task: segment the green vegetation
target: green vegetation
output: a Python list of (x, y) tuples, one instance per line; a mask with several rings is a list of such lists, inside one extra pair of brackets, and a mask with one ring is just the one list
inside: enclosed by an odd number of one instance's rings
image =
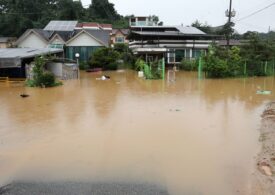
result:
[(53, 73), (45, 71), (44, 68), (46, 63), (46, 59), (43, 57), (36, 57), (34, 61), (34, 66), (32, 70), (33, 78), (26, 81), (27, 86), (32, 87), (52, 87), (62, 85), (62, 83), (60, 82), (56, 82), (55, 75), (54, 77)]
[(90, 67), (93, 68), (101, 68), (104, 70), (117, 70), (118, 65), (119, 53), (111, 48), (101, 48), (97, 50), (93, 53), (93, 54), (90, 61)]
[(161, 61), (155, 61), (150, 64), (151, 65), (146, 64), (144, 60), (138, 58), (135, 64), (136, 70), (141, 71), (145, 72), (144, 73), (145, 78), (148, 79), (152, 80), (157, 79), (162, 79), (163, 77), (162, 72), (162, 68), (161, 70), (160, 65)]
[(198, 59), (183, 59), (181, 62), (180, 67), (178, 67), (182, 70), (189, 71), (196, 71), (198, 68)]
[(117, 44), (112, 48), (101, 48), (97, 50), (92, 54), (91, 59), (89, 62), (89, 67), (92, 68), (101, 68), (104, 70), (115, 70), (119, 69), (132, 68), (134, 63), (135, 63), (135, 58), (131, 51), (129, 50), (128, 45), (124, 44)]
[[(23, 34), (27, 29), (36, 28), (44, 28), (49, 21), (54, 20), (77, 20), (80, 22), (93, 22), (106, 23), (113, 24), (114, 28), (127, 28), (128, 26), (130, 16), (122, 16), (118, 14), (114, 7), (114, 5), (107, 0), (93, 0), (93, 4), (88, 7), (86, 5), (82, 5), (81, 1), (65, 0), (0, 0), (0, 36), (19, 36)], [(158, 21), (158, 16), (151, 16), (156, 20)]]
[(207, 54), (204, 58), (204, 69), (206, 72), (208, 77), (220, 78), (229, 77), (255, 76), (265, 76), (274, 75), (275, 55), (275, 46), (274, 42), (259, 38), (258, 34), (252, 34), (247, 42), (241, 47), (233, 47), (228, 50), (228, 49), (221, 47), (215, 46), (211, 46)]

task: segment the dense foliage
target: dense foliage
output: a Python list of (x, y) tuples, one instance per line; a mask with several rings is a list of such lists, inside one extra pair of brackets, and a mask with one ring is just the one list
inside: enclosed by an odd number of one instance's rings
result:
[(149, 64), (145, 64), (147, 63), (142, 59), (140, 58), (136, 60), (135, 66), (136, 70), (141, 71), (143, 71), (145, 78), (148, 79), (152, 80), (155, 79), (162, 79), (164, 75), (162, 75), (162, 71), (159, 67), (159, 65), (160, 61), (155, 61)]
[(180, 67), (178, 67), (182, 70), (189, 71), (196, 71), (198, 68), (198, 59), (183, 59), (181, 62)]
[(222, 47), (215, 46), (211, 46), (207, 54), (204, 58), (205, 71), (207, 72), (208, 77), (222, 78), (223, 77), (246, 76), (261, 76), (274, 75), (275, 57), (275, 43), (270, 39), (261, 38), (257, 33), (250, 33), (250, 35), (247, 35), (247, 39), (240, 48), (236, 47), (233, 47), (229, 49)]
[(116, 44), (115, 43), (114, 48), (101, 48), (96, 51), (93, 53), (89, 62), (90, 67), (88, 68), (101, 68), (105, 70), (113, 70), (129, 68), (133, 68), (133, 66), (135, 62), (135, 58), (131, 50), (129, 50), (128, 45), (124, 44)]
[(104, 70), (116, 70), (118, 66), (119, 54), (118, 52), (111, 48), (101, 48), (99, 49), (93, 53), (91, 58), (90, 63), (91, 68), (101, 68)]
[(233, 47), (229, 50), (220, 47), (214, 46), (210, 46), (208, 54), (204, 57), (205, 65), (205, 70), (207, 73), (209, 77), (219, 78), (224, 77), (230, 77), (239, 75), (240, 67), (241, 63), (242, 65), (242, 60), (240, 56), (240, 49), (237, 47)]
[(65, 0), (0, 0), (0, 36), (20, 36), (26, 29), (33, 28), (43, 28), (51, 20), (77, 20), (81, 22), (99, 22), (110, 23), (114, 25), (114, 27), (121, 28), (128, 26), (128, 18), (120, 15), (115, 11), (114, 5), (107, 0), (93, 0), (93, 4), (86, 8), (82, 5), (81, 1)]
[(57, 86), (62, 84), (61, 82), (57, 82), (53, 73), (45, 71), (46, 59), (42, 57), (36, 57), (34, 61), (34, 66), (32, 70), (33, 78), (29, 80), (27, 80), (27, 85), (30, 87), (52, 87)]

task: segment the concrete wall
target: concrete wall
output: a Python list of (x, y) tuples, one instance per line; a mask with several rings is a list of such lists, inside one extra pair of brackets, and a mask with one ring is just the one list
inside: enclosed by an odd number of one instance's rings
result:
[(57, 77), (62, 78), (63, 74), (62, 70), (63, 68), (62, 69), (63, 64), (61, 63), (49, 63), (46, 65), (46, 69), (51, 72)]
[(82, 33), (82, 34), (75, 38), (74, 40), (67, 44), (68, 47), (73, 46), (75, 47), (80, 46), (105, 46), (99, 42), (98, 41), (87, 34), (86, 33)]
[(35, 34), (33, 33), (32, 33), (28, 36), (20, 43), (18, 45), (19, 48), (46, 48), (48, 44)]

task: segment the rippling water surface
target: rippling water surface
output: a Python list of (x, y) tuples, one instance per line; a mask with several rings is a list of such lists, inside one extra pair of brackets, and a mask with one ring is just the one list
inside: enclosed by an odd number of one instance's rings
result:
[[(198, 80), (195, 73), (178, 72), (176, 76), (176, 82), (170, 83), (163, 81), (148, 81), (138, 78), (135, 72), (127, 71), (123, 73), (113, 72), (104, 73), (111, 76), (111, 81), (99, 81), (95, 79), (101, 75), (82, 73), (81, 81), (66, 81), (63, 86), (50, 89), (25, 88), (19, 83), (8, 84), (0, 83), (0, 184), (15, 180), (38, 181), (63, 181), (67, 180), (91, 182), (142, 182), (158, 184), (165, 187), (172, 194), (196, 194), (215, 195), (248, 194), (249, 184), (254, 164), (254, 158), (260, 146), (258, 141), (259, 133), (260, 116), (266, 103), (275, 99), (275, 77), (262, 78), (211, 80)], [(257, 90), (273, 90), (273, 95), (256, 95)], [(19, 96), (23, 92), (29, 94), (29, 98), (24, 99)]]

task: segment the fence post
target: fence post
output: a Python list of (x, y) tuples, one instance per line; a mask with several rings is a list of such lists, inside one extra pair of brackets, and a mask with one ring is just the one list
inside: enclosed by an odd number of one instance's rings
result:
[(202, 66), (203, 62), (202, 61), (202, 57), (199, 58), (199, 63), (198, 74), (198, 78), (201, 79), (202, 79)]
[(247, 61), (245, 61), (244, 66), (244, 76), (248, 75), (247, 74)]
[(267, 66), (268, 64), (266, 60), (265, 65), (265, 69), (264, 69), (266, 76), (267, 74)]
[(275, 75), (275, 57), (273, 60), (273, 75)]
[(163, 56), (162, 63), (162, 75), (163, 73), (162, 77), (163, 75), (163, 80), (165, 80), (165, 58)]

